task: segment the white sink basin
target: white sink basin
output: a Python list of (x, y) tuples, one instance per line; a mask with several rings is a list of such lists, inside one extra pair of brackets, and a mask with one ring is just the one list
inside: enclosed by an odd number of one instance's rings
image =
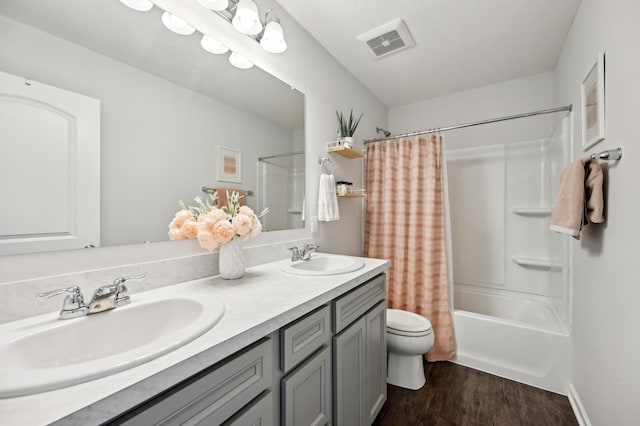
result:
[(57, 314), (48, 314), (0, 325), (0, 398), (26, 395), (64, 387), (101, 377), (136, 366), (174, 350), (200, 336), (213, 327), (224, 314), (224, 304), (210, 293), (192, 291), (183, 293), (171, 292), (165, 288), (131, 295), (132, 304), (101, 313), (67, 320), (57, 320)]
[(280, 270), (287, 273), (299, 275), (313, 276), (332, 275), (342, 274), (352, 272), (361, 269), (365, 264), (363, 259), (354, 257), (321, 253), (312, 253), (310, 260), (303, 260), (292, 262), (290, 260), (284, 261), (279, 265)]

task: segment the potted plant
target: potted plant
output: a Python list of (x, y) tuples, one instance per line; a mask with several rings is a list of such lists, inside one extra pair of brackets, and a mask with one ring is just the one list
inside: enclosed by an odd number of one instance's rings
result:
[(341, 113), (337, 111), (336, 112), (339, 124), (340, 135), (343, 137), (345, 147), (350, 148), (353, 146), (353, 135), (356, 130), (361, 119), (363, 115), (363, 113), (355, 120), (353, 113), (353, 109), (351, 109), (350, 113), (348, 118)]

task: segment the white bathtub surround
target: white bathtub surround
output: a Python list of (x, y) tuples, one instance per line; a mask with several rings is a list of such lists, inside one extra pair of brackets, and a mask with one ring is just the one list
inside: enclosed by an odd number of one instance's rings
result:
[[(179, 284), (186, 293), (191, 290), (215, 292), (225, 306), (225, 314), (217, 325), (199, 338), (172, 352), (136, 367), (99, 379), (58, 390), (16, 398), (0, 399), (0, 419), (6, 424), (35, 425), (47, 424), (57, 420), (59, 425), (88, 424), (99, 424), (163, 391), (234, 353), (240, 349), (328, 302), (336, 297), (383, 272), (389, 265), (388, 260), (364, 259), (365, 267), (357, 271), (341, 275), (313, 277), (287, 276), (279, 270), (279, 261), (247, 268), (243, 278), (229, 282), (216, 276)], [(55, 320), (57, 313), (50, 313), (51, 320)], [(136, 303), (136, 295), (132, 294), (132, 304)], [(34, 319), (23, 319), (25, 325)]]
[(457, 363), (562, 394), (567, 394), (570, 365), (569, 306), (569, 254), (564, 236), (549, 232), (549, 223), (559, 175), (569, 144), (569, 118), (559, 120), (556, 128), (549, 138), (482, 147), (461, 149), (447, 152), (453, 238), (454, 278), (454, 320), (458, 350)]

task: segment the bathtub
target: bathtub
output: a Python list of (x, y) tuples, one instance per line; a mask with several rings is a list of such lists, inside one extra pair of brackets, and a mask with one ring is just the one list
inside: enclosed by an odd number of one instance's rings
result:
[(456, 289), (454, 297), (456, 308), (453, 313), (457, 352), (456, 363), (547, 390), (566, 395), (568, 390), (568, 379), (570, 338), (565, 326), (561, 322), (553, 307), (541, 301), (527, 300), (522, 298)]

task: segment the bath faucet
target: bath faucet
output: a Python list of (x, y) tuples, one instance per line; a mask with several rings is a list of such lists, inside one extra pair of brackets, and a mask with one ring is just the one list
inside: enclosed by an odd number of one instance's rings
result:
[(48, 298), (63, 294), (67, 295), (64, 300), (63, 307), (59, 315), (59, 319), (69, 319), (101, 312), (131, 303), (128, 290), (124, 283), (130, 280), (141, 280), (145, 278), (145, 274), (140, 276), (120, 277), (115, 279), (111, 285), (103, 286), (96, 289), (89, 303), (85, 304), (83, 296), (79, 287), (75, 285), (71, 287), (60, 289), (38, 294), (37, 297), (42, 298)]
[(41, 298), (48, 298), (59, 295), (64, 294), (66, 295), (63, 303), (63, 307), (59, 314), (59, 319), (70, 319), (86, 315), (88, 311), (88, 307), (84, 304), (84, 300), (80, 288), (75, 285), (71, 287), (55, 290), (38, 294), (36, 297)]
[(87, 314), (99, 313), (100, 312), (129, 304), (131, 301), (128, 294), (128, 290), (124, 283), (130, 280), (141, 280), (145, 278), (145, 274), (140, 276), (120, 277), (115, 279), (111, 285), (103, 286), (96, 289), (88, 305), (88, 310)]
[(319, 248), (319, 246), (314, 244), (305, 244), (301, 250), (296, 246), (289, 248), (291, 252), (291, 261), (305, 260), (309, 260), (311, 256), (311, 252)]

